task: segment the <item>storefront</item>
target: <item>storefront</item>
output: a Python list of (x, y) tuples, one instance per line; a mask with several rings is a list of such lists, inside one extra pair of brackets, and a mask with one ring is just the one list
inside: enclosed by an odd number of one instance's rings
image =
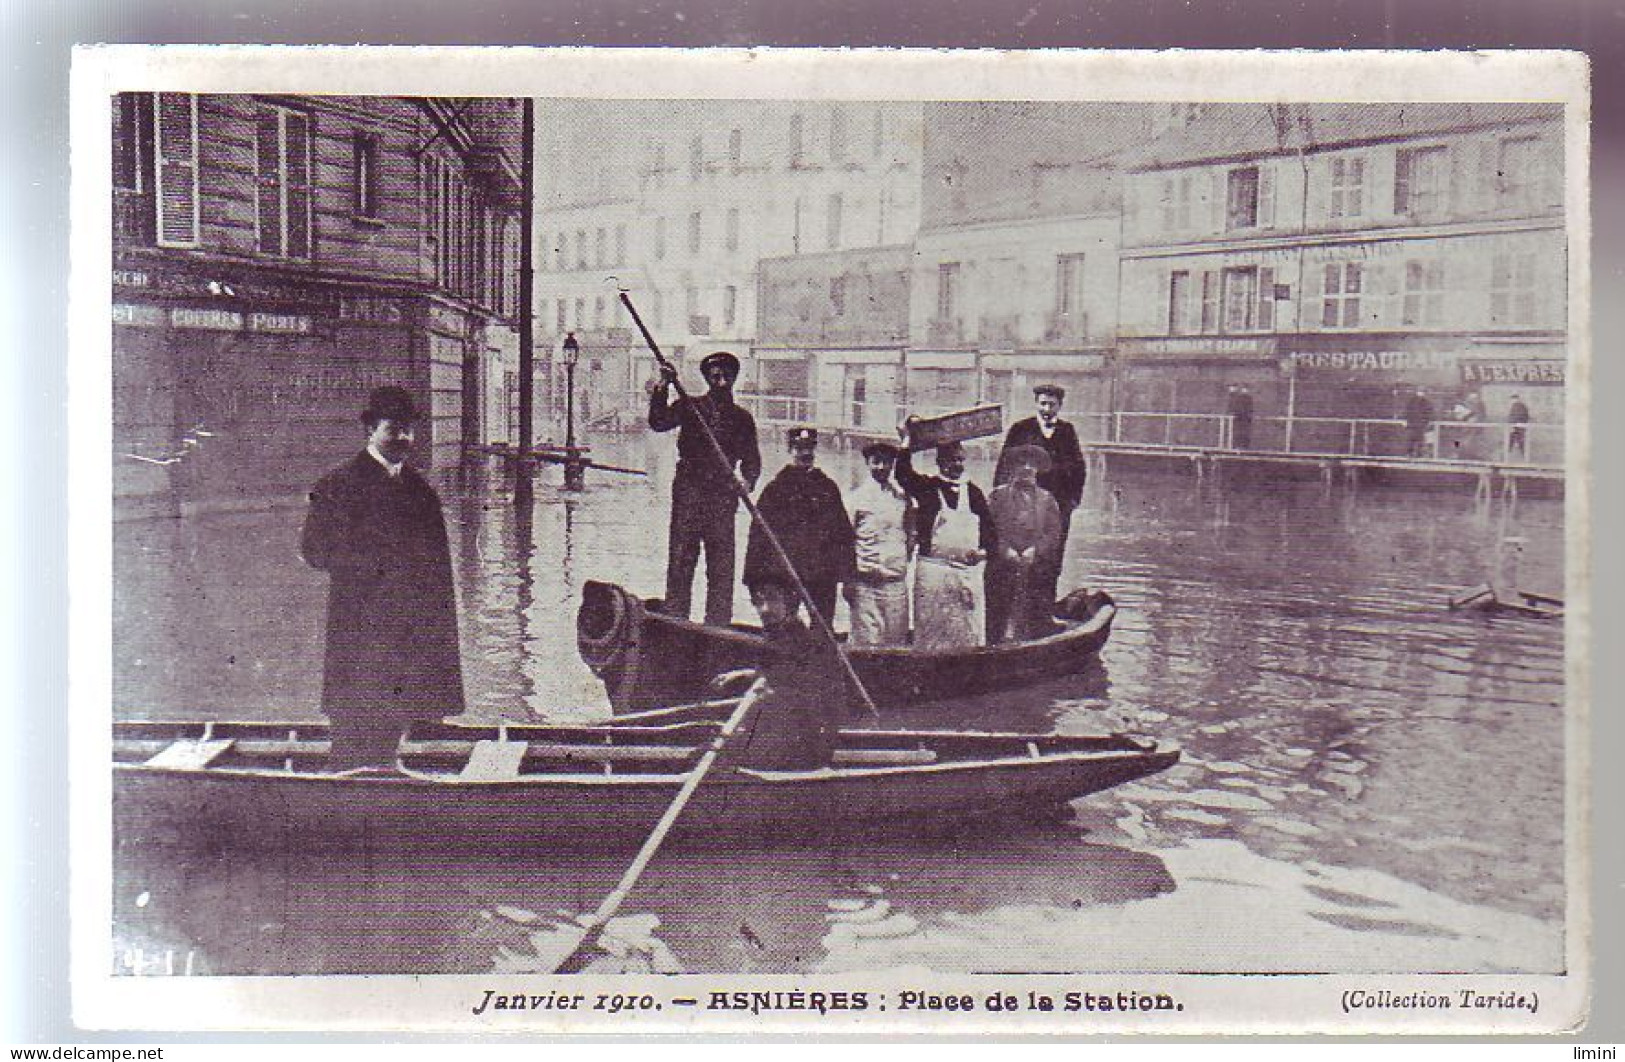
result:
[(914, 412), (922, 414), (951, 411), (969, 408), (977, 404), (979, 392), (978, 358), (974, 351), (909, 350), (905, 356), (905, 394), (902, 401)]
[(1231, 386), (1246, 386), (1253, 396), (1255, 417), (1283, 416), (1289, 398), (1286, 376), (1282, 371), (1276, 337), (1179, 336), (1120, 340), (1114, 409), (1121, 412), (1163, 412), (1187, 414), (1224, 414)]
[(1111, 383), (1105, 351), (1080, 351), (1056, 353), (984, 354), (981, 359), (981, 401), (1005, 406), (1007, 422), (1030, 414), (1033, 403), (1032, 387), (1041, 384), (1058, 385), (1066, 391), (1065, 415), (1076, 417), (1111, 411)]

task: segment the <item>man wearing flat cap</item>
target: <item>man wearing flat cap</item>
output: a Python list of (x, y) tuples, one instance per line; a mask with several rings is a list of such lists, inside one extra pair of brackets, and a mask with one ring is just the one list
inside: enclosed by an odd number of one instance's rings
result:
[[(709, 390), (703, 396), (673, 403), (669, 395), (676, 371), (662, 367), (662, 379), (651, 394), (648, 421), (651, 430), (664, 433), (680, 427), (677, 444), (678, 458), (673, 486), (664, 612), (687, 619), (691, 608), (693, 575), (703, 547), (706, 560), (705, 623), (725, 626), (731, 622), (736, 564), (735, 519), (738, 502), (736, 475), (747, 490), (753, 490), (762, 468), (754, 419), (734, 402), (732, 388), (741, 368), (738, 359), (729, 352), (714, 352), (703, 359), (700, 368)], [(721, 461), (706, 437), (701, 421), (708, 425), (724, 453)]]
[(449, 548), (440, 499), (422, 475), (407, 464), (420, 414), (408, 392), (391, 385), (373, 390), (361, 417), (368, 439), (363, 451), (323, 477), (313, 489), (299, 548), (306, 563), (330, 574), (322, 710), (331, 721), (332, 750), (329, 763), (333, 770), (394, 766), (399, 742), (412, 723), (460, 714), (464, 709), (455, 593)]
[[(1063, 555), (1069, 534), (1072, 514), (1080, 502), (1087, 476), (1087, 469), (1077, 434), (1072, 424), (1059, 417), (1066, 394), (1065, 389), (1057, 385), (1046, 383), (1034, 387), (1036, 415), (1019, 421), (1012, 425), (1005, 440), (995, 485), (1003, 481), (1006, 454), (1017, 446), (1035, 446), (1045, 451), (1051, 466), (1037, 476), (1037, 483), (1053, 496), (1059, 508), (1061, 520), (1061, 548)], [(1046, 593), (1054, 600), (1061, 567), (1058, 562), (1034, 587), (1035, 591)]]
[[(756, 503), (763, 520), (773, 531), (825, 622), (832, 623), (839, 584), (852, 580), (854, 561), (854, 534), (838, 485), (816, 466), (817, 430), (810, 427), (790, 428), (787, 438), (792, 460), (766, 485)], [(764, 582), (788, 583), (781, 561), (759, 526), (752, 526), (747, 549), (743, 582), (754, 592)]]

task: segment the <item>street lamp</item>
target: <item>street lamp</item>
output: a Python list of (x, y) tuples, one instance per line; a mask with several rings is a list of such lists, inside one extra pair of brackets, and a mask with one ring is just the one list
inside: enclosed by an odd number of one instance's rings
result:
[(573, 332), (567, 332), (562, 344), (562, 351), (566, 372), (566, 411), (567, 417), (564, 468), (564, 490), (579, 491), (584, 489), (585, 460), (576, 445), (574, 417), (575, 370), (579, 359), (580, 345)]

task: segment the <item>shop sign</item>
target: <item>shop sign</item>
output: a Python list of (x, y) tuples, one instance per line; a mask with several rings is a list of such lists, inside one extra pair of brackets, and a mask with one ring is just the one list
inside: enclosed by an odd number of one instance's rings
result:
[(381, 298), (340, 296), (338, 314), (341, 319), (371, 323), (392, 324), (400, 324), (403, 318), (403, 313), (398, 300)]
[(1566, 384), (1566, 362), (1560, 359), (1472, 359), (1461, 361), (1462, 378), (1465, 383), (1476, 384), (1516, 383), (1521, 384)]
[(171, 311), (171, 324), (176, 328), (230, 331), (241, 331), (244, 323), (242, 314), (234, 311), (177, 308)]
[(1272, 337), (1242, 338), (1229, 338), (1213, 336), (1193, 336), (1144, 339), (1125, 339), (1120, 341), (1120, 350), (1127, 355), (1141, 357), (1167, 357), (1172, 358), (1219, 357), (1271, 358), (1275, 356), (1277, 340)]
[(289, 334), (309, 334), (313, 324), (308, 316), (287, 314), (261, 313), (251, 313), (249, 319), (249, 330), (255, 332)]
[(146, 288), (151, 287), (151, 276), (146, 272), (131, 270), (114, 270), (112, 274), (113, 284), (119, 287)]
[(1458, 364), (1458, 354), (1449, 351), (1405, 350), (1383, 351), (1333, 351), (1293, 352), (1289, 356), (1294, 368), (1298, 370), (1318, 370), (1340, 372), (1395, 372), (1453, 370)]
[(139, 304), (126, 304), (114, 303), (112, 307), (112, 320), (114, 324), (130, 326), (151, 327), (162, 327), (165, 319), (162, 309), (156, 306)]

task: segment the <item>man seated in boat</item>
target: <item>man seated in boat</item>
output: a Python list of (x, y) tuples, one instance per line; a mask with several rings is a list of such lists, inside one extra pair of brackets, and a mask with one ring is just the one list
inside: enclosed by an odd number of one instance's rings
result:
[(987, 644), (1037, 639), (1053, 632), (1053, 574), (1059, 570), (1064, 542), (1061, 514), (1057, 500), (1039, 484), (1039, 476), (1052, 466), (1048, 453), (1035, 445), (1019, 445), (1007, 448), (1001, 456), (997, 484), (989, 499), (997, 535), (997, 548), (988, 559), (986, 584)]
[(844, 585), (851, 614), (850, 644), (872, 646), (906, 646), (909, 634), (909, 607), (906, 578), (911, 548), (911, 501), (893, 481), (893, 472), (901, 451), (895, 444), (873, 441), (861, 450), (868, 469), (861, 482), (849, 495), (850, 514), (855, 540), (855, 576)]
[[(818, 432), (809, 426), (789, 429), (787, 440), (792, 459), (765, 487), (756, 503), (763, 521), (771, 528), (826, 623), (832, 624), (839, 585), (852, 580), (854, 565), (853, 529), (838, 485), (816, 465)], [(779, 576), (782, 562), (759, 524), (752, 525), (747, 547), (743, 579), (747, 586)]]
[(937, 476), (916, 473), (906, 449), (900, 454), (895, 471), (897, 482), (916, 504), (916, 533), (918, 546), (914, 603), (914, 648), (930, 650), (947, 650), (979, 646), (983, 642), (984, 626), (979, 589), (981, 564), (997, 545), (992, 513), (981, 489), (965, 477), (965, 452), (962, 443), (954, 442), (936, 447)]
[[(834, 644), (827, 638), (810, 630), (797, 614), (798, 596), (786, 579), (764, 576), (749, 587), (752, 602), (759, 614), (767, 652), (761, 672), (768, 689), (724, 748), (723, 761), (731, 766), (779, 770), (812, 770), (830, 766), (852, 695)], [(734, 671), (718, 677), (715, 684), (737, 686), (746, 673)]]

